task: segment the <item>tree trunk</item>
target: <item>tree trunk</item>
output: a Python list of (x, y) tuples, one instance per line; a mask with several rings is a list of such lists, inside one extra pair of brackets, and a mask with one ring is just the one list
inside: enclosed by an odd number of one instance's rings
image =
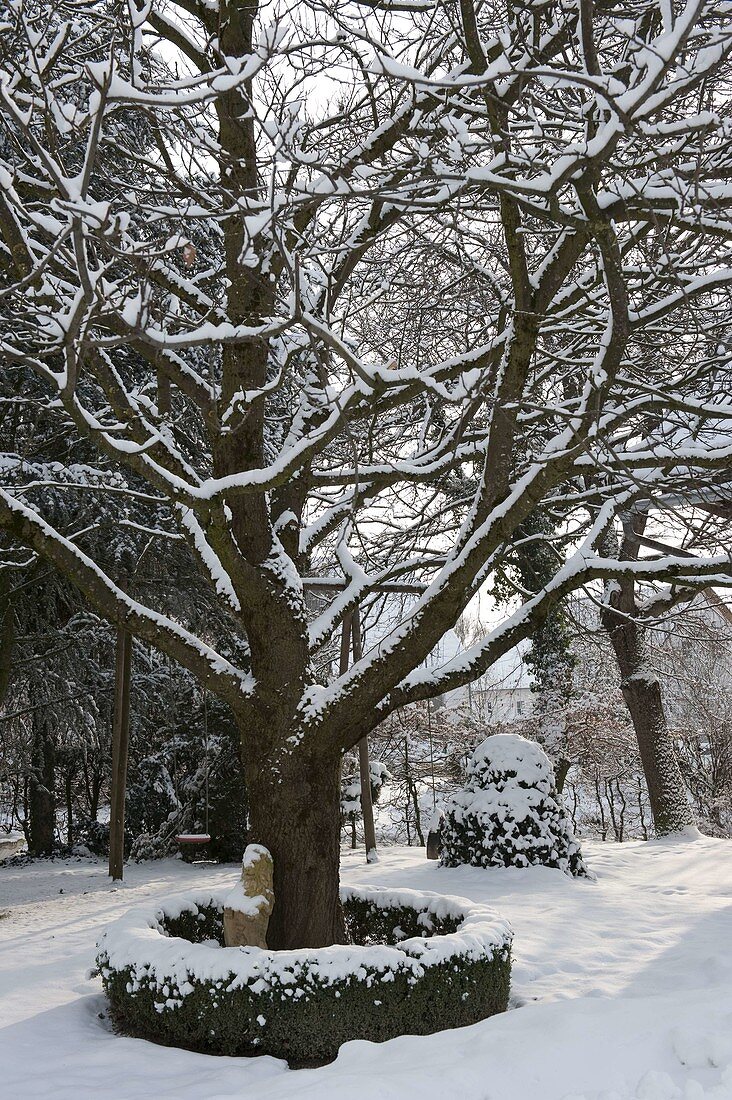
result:
[[(377, 862), (376, 841), (372, 795), (368, 738), (363, 736), (358, 745), (359, 759), (360, 793), (361, 804), (367, 862)], [(360, 619), (360, 613), (358, 607), (354, 611), (351, 618), (352, 630), (352, 645), (354, 662), (360, 661), (363, 653)]]
[(246, 779), (251, 809), (250, 841), (264, 845), (272, 854), (274, 867), (274, 904), (267, 935), (268, 947), (276, 950), (326, 946), (348, 942), (339, 895), (340, 827), (340, 755), (337, 751), (315, 754), (304, 752), (278, 753), (278, 763), (255, 767), (250, 759), (260, 754), (247, 752), (245, 756)]
[[(601, 620), (613, 647), (620, 672), (622, 692), (636, 733), (656, 834), (662, 836), (678, 832), (695, 823), (664, 712), (660, 684), (646, 661), (645, 628), (638, 618), (633, 576), (626, 576), (614, 584), (601, 614)], [(648, 512), (636, 512), (623, 521), (624, 532), (620, 556), (636, 561), (647, 522)], [(611, 553), (618, 547), (609, 547)]]
[(414, 781), (410, 781), (409, 786), (413, 803), (415, 816), (415, 826), (420, 846), (425, 846), (425, 840), (421, 824), (421, 816), (418, 797), (417, 788)]
[(55, 748), (47, 722), (41, 709), (35, 709), (33, 716), (33, 742), (31, 752), (31, 769), (29, 779), (28, 812), (29, 821), (28, 844), (29, 853), (33, 856), (49, 856), (53, 853), (55, 838)]
[(694, 823), (673, 743), (665, 719), (660, 686), (656, 677), (643, 663), (643, 628), (629, 613), (621, 615), (609, 608), (603, 614), (603, 624), (608, 632), (619, 665), (622, 692), (636, 733), (656, 834), (662, 836), (678, 832)]
[(66, 841), (69, 849), (73, 848), (73, 801), (72, 772), (67, 769), (65, 777), (66, 823)]
[(623, 678), (622, 690), (636, 733), (657, 835), (662, 836), (677, 832), (694, 823), (692, 812), (685, 794), (685, 790), (673, 743), (666, 724), (660, 686), (655, 677), (631, 675)]
[(410, 806), (410, 784), (411, 778), (409, 754), (408, 736), (405, 735), (404, 741), (405, 759), (405, 784), (406, 790), (405, 813), (405, 819), (407, 839), (407, 845), (411, 847), (411, 837), (409, 816)]
[(377, 862), (375, 827), (373, 809), (368, 741), (365, 736), (358, 744), (359, 755), (360, 797), (364, 830), (364, 839), (366, 851), (367, 862)]
[(560, 757), (555, 770), (555, 780), (557, 793), (561, 795), (563, 792), (569, 770), (571, 766), (571, 761), (565, 757)]
[(132, 643), (131, 636), (123, 627), (119, 627), (117, 633), (116, 670), (115, 677), (115, 697), (113, 717), (111, 794), (110, 799), (110, 826), (109, 875), (115, 881), (123, 879), (124, 853), (124, 823), (127, 767), (129, 743), (129, 719)]
[(10, 570), (0, 570), (0, 706), (3, 702), (9, 685), (12, 669), (12, 659), (15, 636), (15, 629), (14, 610), (10, 596), (11, 588), (8, 574)]

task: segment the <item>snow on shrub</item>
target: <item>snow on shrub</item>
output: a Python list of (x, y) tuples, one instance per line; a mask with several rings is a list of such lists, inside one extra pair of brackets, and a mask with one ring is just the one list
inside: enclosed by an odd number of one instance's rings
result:
[(466, 789), (456, 793), (447, 804), (442, 835), (441, 863), (447, 866), (470, 865), (482, 867), (496, 867), (540, 865), (556, 868), (573, 875), (587, 875), (580, 849), (555, 786), (553, 771), (550, 761), (539, 745), (518, 735), (502, 734), (487, 737), (474, 751), (468, 765)]
[(296, 1065), (324, 1063), (335, 1057), (342, 1043), (356, 1038), (381, 1041), (403, 1034), (427, 1034), (449, 1027), (464, 1026), (506, 1009), (509, 991), (511, 931), (506, 921), (489, 908), (464, 899), (406, 890), (344, 887), (340, 894), (352, 944), (292, 951), (223, 947), (223, 909), (226, 892), (189, 896), (158, 909), (134, 910), (110, 927), (99, 942), (97, 962), (117, 1027), (127, 1034), (197, 1050), (231, 1055), (272, 1054)]

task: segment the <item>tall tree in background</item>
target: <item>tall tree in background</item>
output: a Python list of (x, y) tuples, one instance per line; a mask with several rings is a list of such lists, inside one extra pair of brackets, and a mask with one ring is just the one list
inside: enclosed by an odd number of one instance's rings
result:
[[(636, 735), (656, 831), (660, 836), (673, 833), (695, 824), (665, 710), (661, 683), (649, 652), (648, 632), (655, 615), (668, 611), (678, 602), (683, 602), (689, 593), (671, 592), (657, 600), (639, 593), (633, 575), (626, 575), (608, 584), (601, 610), (601, 622), (611, 642), (620, 675), (620, 684)], [(624, 518), (622, 540), (611, 539), (618, 558), (638, 560), (648, 523), (648, 509), (627, 513)]]
[[(167, 584), (134, 595), (108, 569), (92, 538), (49, 510), (45, 482), (15, 454), (4, 459), (0, 522), (10, 537), (52, 562), (104, 617), (173, 657), (233, 708), (244, 746), (253, 838), (274, 854), (276, 900), (268, 937), (275, 948), (333, 943), (345, 935), (337, 894), (340, 757), (394, 709), (469, 682), (538, 626), (566, 594), (590, 581), (632, 577), (684, 589), (730, 581), (729, 549), (691, 561), (670, 554), (652, 561), (607, 557), (601, 549), (608, 530), (638, 500), (676, 503), (732, 457), (722, 338), (729, 325), (730, 147), (724, 124), (732, 33), (720, 0), (672, 4), (643, 0), (619, 14), (606, 4), (483, 6), (461, 3), (376, 4), (131, 2), (125, 14), (104, 5), (15, 1), (4, 9), (0, 63), (2, 299), (0, 350), (9, 371), (23, 369), (39, 379), (47, 415), (89, 447), (91, 470), (76, 471), (79, 493), (92, 477), (122, 509), (134, 493)], [(513, 614), (463, 654), (427, 671), (420, 666), (492, 571), (509, 559), (529, 514), (551, 509), (564, 541), (565, 564)], [(347, 614), (405, 576), (425, 590), (364, 657), (328, 685), (315, 681), (313, 660)], [(183, 539), (219, 616), (198, 623), (168, 562)], [(319, 616), (309, 615), (305, 592), (313, 573), (333, 577), (342, 589)], [(166, 64), (150, 46), (159, 37)]]

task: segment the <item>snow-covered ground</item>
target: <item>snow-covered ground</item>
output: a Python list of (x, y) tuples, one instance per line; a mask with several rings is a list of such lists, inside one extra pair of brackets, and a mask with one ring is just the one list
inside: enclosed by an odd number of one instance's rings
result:
[(366, 867), (360, 855), (344, 852), (343, 880), (433, 890), (488, 901), (511, 919), (515, 930), (512, 1011), (471, 1027), (427, 1037), (404, 1037), (379, 1046), (364, 1042), (346, 1044), (335, 1063), (320, 1069), (292, 1071), (274, 1058), (237, 1059), (202, 1056), (116, 1036), (110, 1029), (98, 980), (86, 980), (99, 930), (130, 906), (198, 886), (235, 881), (235, 868), (189, 867), (175, 860), (128, 867), (124, 887), (111, 887), (103, 866), (89, 862), (42, 864), (22, 868), (0, 867), (0, 1097), (16, 1100), (104, 1098), (110, 1100), (229, 1100), (562, 1100), (732, 1100), (732, 841), (702, 839), (617, 845), (586, 844), (586, 855), (598, 881), (574, 880), (551, 870), (440, 869), (425, 860), (422, 849), (384, 849), (379, 864)]

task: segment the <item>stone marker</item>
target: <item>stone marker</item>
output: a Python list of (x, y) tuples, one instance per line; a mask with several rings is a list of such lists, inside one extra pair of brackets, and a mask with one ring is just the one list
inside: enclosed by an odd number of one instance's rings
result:
[(12, 838), (4, 838), (0, 839), (0, 861), (9, 858), (18, 853), (25, 848), (26, 844), (24, 837), (14, 837)]
[(269, 850), (260, 845), (250, 843), (245, 850), (242, 863), (241, 880), (225, 898), (224, 909), (224, 934), (225, 946), (252, 946), (267, 949), (266, 933), (274, 902), (273, 879), (273, 861)]

